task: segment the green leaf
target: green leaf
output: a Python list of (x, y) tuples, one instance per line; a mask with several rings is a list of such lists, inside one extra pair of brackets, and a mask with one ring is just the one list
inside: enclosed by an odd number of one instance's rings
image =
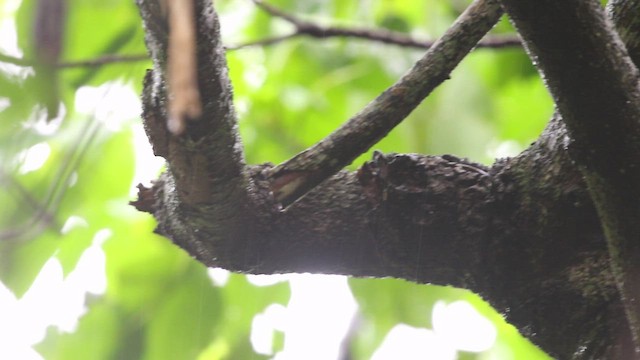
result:
[(262, 358), (253, 352), (250, 340), (251, 327), (254, 316), (263, 311), (272, 303), (286, 304), (290, 296), (290, 288), (288, 283), (281, 283), (264, 287), (260, 287), (250, 284), (244, 275), (231, 274), (227, 283), (222, 289), (223, 300), (225, 305), (223, 317), (218, 320), (218, 338), (228, 344), (230, 350), (228, 359)]
[(515, 140), (521, 143), (523, 147), (527, 145), (537, 138), (552, 115), (554, 107), (551, 97), (539, 78), (535, 77), (520, 79), (514, 79), (510, 82), (494, 93), (496, 100), (496, 119), (500, 128), (500, 134), (502, 138)]
[(17, 45), (24, 55), (25, 59), (33, 60), (35, 56), (35, 50), (32, 45), (33, 43), (33, 21), (36, 17), (35, 15), (37, 0), (22, 0), (16, 16)]
[(397, 279), (359, 279), (353, 278), (348, 281), (365, 322), (360, 333), (356, 337), (356, 351), (360, 358), (368, 358), (379, 345), (392, 327), (399, 323), (404, 323), (410, 326), (431, 328), (431, 318), (433, 305), (439, 300), (453, 300), (465, 295), (465, 291), (456, 288), (430, 285), (423, 285)]
[[(0, 159), (7, 159), (28, 144), (32, 145), (43, 138), (31, 129), (23, 127), (25, 121), (32, 114), (37, 103), (36, 99), (31, 95), (39, 85), (34, 81), (24, 81), (18, 77), (0, 71), (0, 101), (8, 101), (8, 106), (0, 111), (0, 117), (2, 120), (2, 126), (0, 126), (0, 140), (3, 145), (0, 149)], [(3, 160), (3, 167), (8, 166)]]
[(85, 219), (74, 217), (71, 221), (75, 220), (77, 224), (65, 234), (60, 237), (56, 258), (59, 260), (63, 270), (63, 274), (66, 276), (74, 269), (81, 256), (84, 252), (92, 243), (96, 231), (95, 227), (88, 223), (84, 223)]
[[(91, 84), (98, 85), (118, 77), (129, 78), (138, 76), (131, 70), (136, 69), (139, 74), (144, 74), (144, 67), (149, 67), (151, 62), (147, 61), (141, 68), (139, 64), (134, 63), (134, 65), (125, 63), (72, 69), (67, 71), (68, 83), (74, 89), (83, 85), (87, 85)], [(96, 58), (102, 54), (111, 54), (115, 55), (119, 54), (132, 55), (144, 54), (145, 50), (142, 44), (141, 24), (137, 21), (131, 21), (128, 27), (124, 27), (115, 33), (112, 33), (108, 43), (92, 57)], [(126, 52), (122, 50), (127, 48)]]
[(165, 293), (163, 301), (159, 306), (148, 326), (146, 351), (142, 359), (155, 360), (194, 359), (214, 339), (214, 330), (221, 312), (219, 289), (213, 286), (203, 266), (193, 262), (178, 283), (169, 291)]
[(63, 333), (50, 326), (45, 339), (34, 348), (48, 360), (57, 360), (80, 359), (87, 358), (89, 353), (92, 360), (113, 359), (114, 350), (122, 339), (120, 333), (122, 321), (113, 307), (105, 303), (97, 303), (90, 306), (87, 313), (80, 318), (77, 328), (74, 333)]
[(138, 214), (127, 223), (115, 224), (111, 229), (113, 233), (103, 246), (106, 257), (106, 271), (108, 283), (106, 297), (122, 306), (125, 311), (138, 314), (141, 319), (149, 319), (155, 312), (160, 300), (166, 295), (194, 261), (181, 249), (174, 245), (167, 239), (152, 233), (155, 223), (153, 219), (147, 215)]
[[(116, 204), (125, 207), (134, 169), (134, 163), (132, 155), (131, 131), (120, 131), (109, 136), (95, 139), (85, 153), (77, 154), (81, 157), (79, 166), (74, 171), (77, 181), (74, 186), (66, 190), (61, 205), (57, 211), (58, 218), (65, 221), (71, 216), (79, 217), (87, 224), (77, 228), (61, 237), (60, 248), (57, 256), (61, 263), (66, 274), (73, 269), (82, 253), (91, 243), (93, 236), (98, 230), (112, 226), (114, 221), (118, 221), (118, 215), (113, 213), (112, 208)], [(124, 217), (128, 213), (133, 213), (133, 209), (125, 209), (118, 214)]]
[(547, 360), (551, 358), (539, 348), (522, 336), (514, 326), (506, 322), (502, 314), (499, 313), (479, 296), (467, 291), (463, 299), (468, 302), (482, 315), (492, 322), (497, 331), (497, 335), (496, 342), (492, 348), (485, 352), (487, 358), (502, 356), (505, 350), (511, 353), (511, 358), (516, 359)]
[(411, 28), (403, 17), (398, 16), (393, 14), (387, 14), (381, 19), (380, 25), (384, 28), (395, 31), (399, 32), (410, 33)]
[(74, 214), (70, 207), (77, 207), (81, 203), (85, 211), (89, 212), (98, 209), (103, 213), (106, 202), (118, 199), (125, 204), (134, 173), (134, 165), (132, 134), (129, 129), (112, 133), (107, 132), (104, 128), (100, 128), (97, 136), (85, 153), (78, 155), (83, 157), (76, 171), (78, 180), (76, 185), (70, 188), (65, 196), (65, 202), (61, 208), (65, 209), (69, 208), (69, 213)]
[(27, 291), (47, 260), (49, 260), (56, 250), (58, 245), (58, 235), (52, 232), (47, 232), (30, 241), (4, 241), (0, 242), (0, 280), (19, 298)]

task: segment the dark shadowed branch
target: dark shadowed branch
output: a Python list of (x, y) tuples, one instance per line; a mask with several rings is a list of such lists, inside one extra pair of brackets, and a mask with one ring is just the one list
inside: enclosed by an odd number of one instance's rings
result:
[[(626, 309), (627, 319), (640, 357), (640, 281), (637, 274), (640, 269), (640, 166), (640, 104), (639, 75), (622, 42), (598, 1), (570, 0), (565, 1), (543, 0), (518, 1), (502, 0), (506, 10), (522, 37), (526, 47), (543, 75), (569, 133), (571, 140), (569, 152), (585, 177), (607, 238), (613, 272)], [(636, 20), (640, 14), (636, 1), (635, 7), (627, 8)], [(628, 7), (633, 2), (625, 2)]]

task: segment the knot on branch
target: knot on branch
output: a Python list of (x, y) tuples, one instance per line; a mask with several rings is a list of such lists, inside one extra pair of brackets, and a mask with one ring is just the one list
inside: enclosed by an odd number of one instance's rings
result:
[[(417, 225), (444, 224), (469, 229), (470, 225), (484, 229), (488, 216), (486, 208), (490, 201), (491, 176), (487, 167), (451, 155), (435, 156), (426, 156), (414, 154), (383, 154), (375, 151), (372, 161), (366, 163), (358, 170), (358, 179), (366, 196), (375, 207), (396, 208), (401, 212), (425, 215), (411, 221)], [(416, 212), (406, 210), (413, 208)]]

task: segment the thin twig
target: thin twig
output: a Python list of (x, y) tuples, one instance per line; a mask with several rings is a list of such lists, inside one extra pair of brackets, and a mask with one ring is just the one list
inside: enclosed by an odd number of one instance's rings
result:
[(451, 72), (497, 22), (503, 13), (497, 0), (475, 0), (447, 31), (405, 75), (395, 84), (386, 90), (340, 128), (315, 145), (274, 168), (268, 174), (275, 197), (285, 208), (326, 179), (349, 164), (385, 136), (418, 106), (430, 92), (448, 78)]
[(65, 156), (62, 162), (63, 166), (59, 167), (56, 171), (53, 182), (48, 188), (46, 193), (33, 216), (17, 227), (4, 231), (0, 231), (0, 241), (9, 241), (19, 239), (28, 239), (33, 238), (42, 231), (46, 230), (58, 224), (55, 215), (68, 188), (68, 182), (74, 171), (79, 165), (87, 153), (87, 149), (91, 146), (101, 126), (99, 122), (93, 117), (85, 123), (79, 137), (75, 140), (73, 146)]
[[(270, 37), (235, 45), (224, 46), (226, 51), (234, 51), (249, 47), (273, 45), (300, 36), (309, 36), (314, 38), (323, 39), (337, 37), (344, 37), (357, 38), (389, 44), (413, 48), (428, 49), (433, 46), (434, 41), (415, 39), (402, 33), (385, 30), (354, 28), (332, 27), (324, 26), (298, 18), (259, 0), (254, 0), (255, 4), (272, 16), (280, 18), (290, 23), (295, 27), (295, 31), (289, 34)], [(150, 59), (147, 54), (135, 54), (131, 55), (106, 55), (93, 59), (61, 62), (55, 66), (61, 69), (84, 67), (94, 67), (111, 64), (145, 61)], [(521, 43), (519, 37), (506, 35), (487, 37), (478, 43), (476, 48), (483, 48), (498, 49), (516, 47), (520, 47)], [(26, 67), (35, 65), (36, 61), (7, 55), (0, 53), (0, 61)]]
[[(280, 18), (290, 23), (295, 28), (295, 32), (286, 36), (286, 39), (296, 36), (305, 35), (317, 38), (346, 37), (358, 38), (407, 47), (427, 49), (434, 45), (434, 41), (415, 39), (405, 34), (388, 30), (353, 28), (348, 28), (324, 26), (308, 21), (299, 18), (260, 0), (253, 0), (256, 5), (264, 11), (274, 17)], [(488, 48), (497, 49), (513, 47), (520, 47), (521, 43), (519, 38), (515, 36), (506, 36), (502, 35), (484, 39), (477, 44), (476, 48)]]
[(33, 66), (34, 62), (25, 59), (12, 56), (3, 54), (0, 53), (0, 62), (8, 63), (19, 66)]
[[(109, 64), (122, 63), (135, 62), (149, 60), (149, 56), (146, 54), (134, 54), (132, 55), (106, 55), (93, 59), (61, 62), (55, 65), (55, 68), (62, 69), (84, 67), (95, 67)], [(9, 63), (14, 65), (28, 67), (37, 65), (36, 61), (29, 59), (20, 58), (0, 53), (0, 62)]]
[(241, 49), (249, 47), (260, 46), (265, 46), (274, 44), (296, 37), (304, 35), (295, 31), (294, 33), (278, 36), (271, 37), (263, 39), (252, 41), (236, 45), (225, 46), (225, 51), (232, 51)]
[(67, 68), (82, 67), (95, 67), (104, 65), (109, 64), (120, 63), (137, 62), (141, 61), (150, 60), (148, 54), (136, 54), (132, 55), (107, 55), (94, 59), (74, 61), (64, 62), (58, 64), (57, 67), (63, 69)]

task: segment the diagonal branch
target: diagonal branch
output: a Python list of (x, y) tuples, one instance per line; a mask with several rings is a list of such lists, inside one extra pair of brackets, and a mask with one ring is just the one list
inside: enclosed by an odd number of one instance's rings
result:
[(274, 168), (269, 175), (276, 200), (286, 207), (298, 199), (319, 184), (349, 164), (385, 136), (418, 106), (428, 94), (449, 77), (450, 73), (478, 42), (498, 21), (502, 13), (501, 9), (496, 0), (476, 0), (456, 21), (452, 26), (414, 66), (395, 84), (386, 90), (340, 128), (315, 145)]
[(640, 2), (633, 0), (612, 0), (608, 2), (607, 8), (610, 16), (613, 20), (617, 30), (621, 38), (624, 42), (630, 57), (636, 66), (640, 65)]
[[(571, 137), (570, 154), (579, 167), (587, 183), (607, 238), (612, 268), (623, 303), (638, 357), (640, 349), (640, 281), (637, 276), (640, 266), (640, 93), (638, 87), (640, 77), (621, 40), (604, 13), (599, 1), (569, 0), (562, 1), (546, 0), (532, 0), (528, 1), (502, 0), (505, 8), (523, 38), (526, 47), (543, 75)], [(638, 19), (640, 12), (638, 5), (631, 8), (630, 18)], [(613, 6), (619, 5), (625, 1), (616, 1)]]

